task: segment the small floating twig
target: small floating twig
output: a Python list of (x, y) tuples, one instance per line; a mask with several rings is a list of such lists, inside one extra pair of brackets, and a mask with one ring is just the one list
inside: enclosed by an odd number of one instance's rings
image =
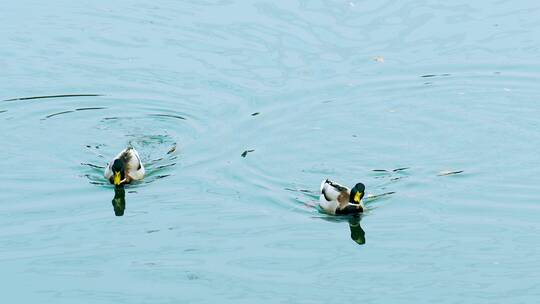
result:
[(260, 112), (255, 112), (250, 115), (252, 116), (256, 116), (260, 114)]
[(57, 98), (62, 98), (83, 97), (88, 97), (105, 96), (101, 94), (63, 94), (61, 95), (52, 95), (38, 96), (24, 97), (8, 99), (2, 100), (5, 101), (17, 101), (30, 100), (36, 99)]
[(256, 151), (253, 149), (249, 150), (245, 150), (241, 155), (241, 157), (245, 157), (244, 158), (248, 155), (247, 154)]

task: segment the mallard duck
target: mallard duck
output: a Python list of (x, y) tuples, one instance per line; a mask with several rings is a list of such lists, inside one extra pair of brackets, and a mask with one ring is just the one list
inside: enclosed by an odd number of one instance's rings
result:
[(130, 183), (133, 180), (142, 180), (145, 174), (145, 169), (142, 163), (138, 153), (134, 148), (128, 147), (119, 153), (108, 165), (105, 170), (104, 175), (110, 182), (116, 186), (118, 186)]
[(327, 213), (333, 215), (345, 215), (362, 213), (364, 211), (364, 207), (361, 201), (364, 195), (365, 187), (363, 183), (358, 183), (351, 189), (348, 188), (330, 180), (326, 179), (321, 184), (320, 190), (321, 192), (319, 200), (319, 206)]

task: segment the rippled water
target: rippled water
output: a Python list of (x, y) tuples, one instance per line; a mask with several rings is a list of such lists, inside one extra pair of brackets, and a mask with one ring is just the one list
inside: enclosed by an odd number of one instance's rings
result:
[[(2, 297), (11, 303), (174, 303), (211, 302), (230, 303), (427, 303), (536, 303), (540, 295), (539, 237), (539, 151), (540, 5), (534, 1), (318, 1), (114, 1), (27, 1), (4, 3), (0, 15), (0, 65), (2, 72), (0, 91), (0, 188), (0, 257)], [(371, 195), (395, 192), (368, 202), (369, 211), (359, 220), (330, 218), (312, 208), (320, 181), (328, 177), (349, 185), (362, 181)], [(124, 217), (115, 217), (112, 203), (115, 193), (102, 177), (103, 165), (127, 144), (137, 148), (149, 170), (145, 182), (126, 188)]]

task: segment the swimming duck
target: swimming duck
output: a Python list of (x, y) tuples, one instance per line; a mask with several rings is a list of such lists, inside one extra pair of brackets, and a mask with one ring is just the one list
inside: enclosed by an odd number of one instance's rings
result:
[(118, 186), (130, 183), (133, 180), (142, 180), (145, 174), (145, 169), (140, 159), (138, 152), (132, 147), (128, 147), (119, 153), (108, 165), (105, 170), (104, 175), (110, 182), (116, 186)]
[(343, 215), (358, 214), (364, 212), (364, 207), (361, 201), (364, 195), (365, 185), (361, 183), (358, 183), (351, 189), (330, 180), (326, 179), (321, 184), (320, 190), (321, 192), (319, 200), (319, 206), (327, 213), (333, 215)]

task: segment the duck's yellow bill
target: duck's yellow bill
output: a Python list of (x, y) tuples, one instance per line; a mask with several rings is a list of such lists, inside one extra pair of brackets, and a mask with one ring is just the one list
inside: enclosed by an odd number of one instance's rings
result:
[(362, 192), (357, 192), (354, 197), (354, 202), (360, 203), (361, 197)]
[(115, 172), (114, 175), (113, 181), (115, 186), (116, 186), (120, 185), (121, 181), (121, 176), (120, 172)]

